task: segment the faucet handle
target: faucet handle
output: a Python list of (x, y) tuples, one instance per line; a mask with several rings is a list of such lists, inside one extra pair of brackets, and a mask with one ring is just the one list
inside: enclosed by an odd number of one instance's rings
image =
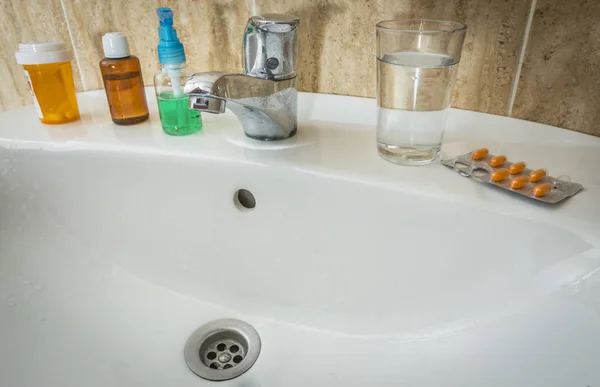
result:
[(253, 16), (248, 21), (244, 35), (243, 52), (244, 69), (246, 74), (259, 78), (279, 80), (294, 78), (296, 74), (298, 47), (297, 29), (299, 24), (299, 18), (291, 15), (277, 14), (266, 14), (261, 16)]

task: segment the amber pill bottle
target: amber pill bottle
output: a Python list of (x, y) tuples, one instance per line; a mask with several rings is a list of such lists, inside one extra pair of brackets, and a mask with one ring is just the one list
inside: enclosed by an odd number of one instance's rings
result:
[(132, 125), (146, 120), (149, 116), (140, 63), (138, 57), (131, 55), (126, 35), (119, 32), (112, 32), (104, 35), (102, 39), (105, 57), (99, 64), (103, 80), (112, 121), (120, 125)]
[(72, 59), (72, 53), (66, 49), (65, 43), (61, 41), (53, 41), (49, 42), (35, 42), (19, 44), (19, 50), (16, 54), (17, 63), (23, 66), (26, 81), (30, 91), (37, 114), (41, 122), (48, 124), (59, 124), (71, 122), (79, 119), (79, 112), (70, 60)]

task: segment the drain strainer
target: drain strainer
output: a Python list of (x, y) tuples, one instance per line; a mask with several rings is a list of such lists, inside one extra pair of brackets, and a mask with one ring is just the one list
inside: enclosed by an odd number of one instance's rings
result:
[(252, 367), (260, 353), (261, 345), (260, 337), (255, 329), (243, 321), (235, 319), (219, 319), (205, 324), (196, 330), (186, 342), (184, 354), (187, 365), (195, 374), (207, 380), (220, 381), (234, 378), (242, 374)]

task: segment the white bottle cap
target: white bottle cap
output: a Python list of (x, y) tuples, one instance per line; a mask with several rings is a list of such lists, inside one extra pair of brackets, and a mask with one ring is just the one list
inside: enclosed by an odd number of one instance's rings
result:
[(121, 32), (110, 32), (103, 35), (102, 40), (105, 57), (110, 58), (122, 58), (130, 56), (130, 50), (127, 38), (127, 36)]
[(19, 44), (19, 50), (15, 54), (18, 64), (22, 65), (41, 64), (67, 62), (72, 59), (72, 54), (66, 47), (65, 43), (62, 41), (52, 41), (48, 42), (31, 42)]

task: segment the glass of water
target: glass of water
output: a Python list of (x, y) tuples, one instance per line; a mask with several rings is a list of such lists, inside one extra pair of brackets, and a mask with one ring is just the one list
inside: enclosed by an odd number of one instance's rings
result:
[(378, 107), (377, 140), (378, 151), (381, 157), (394, 163), (405, 165), (424, 165), (433, 161), (439, 156), (460, 56), (467, 27), (457, 22), (413, 19), (384, 21), (377, 24), (377, 95)]

